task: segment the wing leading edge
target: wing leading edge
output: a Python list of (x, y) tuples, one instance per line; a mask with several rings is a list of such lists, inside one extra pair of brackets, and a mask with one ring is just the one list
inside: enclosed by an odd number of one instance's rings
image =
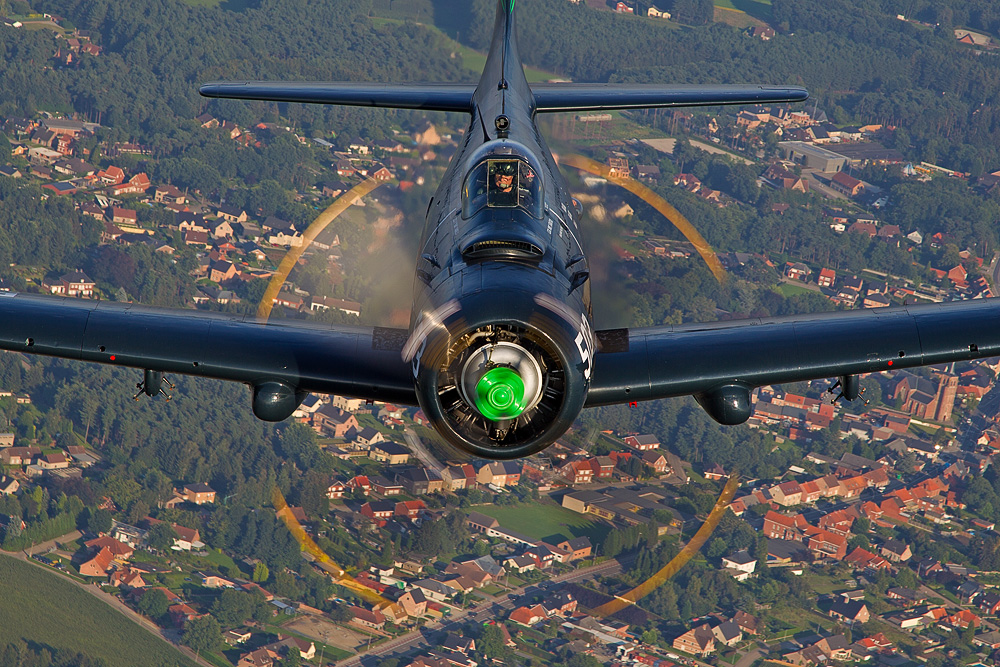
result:
[(800, 102), (808, 99), (808, 93), (804, 88), (788, 86), (746, 85), (641, 85), (606, 83), (550, 83), (531, 85), (537, 112), (614, 110), (619, 109), (777, 103), (786, 102)]
[(410, 366), (402, 361), (400, 352), (408, 334), (405, 330), (355, 326), (307, 325), (289, 322), (259, 323), (250, 317), (192, 311), (161, 309), (137, 305), (0, 292), (0, 349), (241, 382), (255, 386), (276, 382), (301, 392), (333, 393), (368, 399), (415, 405), (416, 400)]
[[(539, 112), (604, 110), (765, 103), (798, 102), (808, 98), (807, 90), (798, 87), (754, 85), (650, 85), (553, 83), (531, 85), (536, 108)], [(284, 102), (293, 102), (460, 112), (472, 112), (476, 86), (472, 84), (434, 83), (422, 84), (249, 82), (216, 82), (203, 85), (200, 89), (201, 95), (214, 98), (245, 99)]]
[(752, 388), (768, 384), (837, 377), (978, 358), (1000, 356), (1000, 299), (979, 300), (760, 319), (739, 320), (709, 324), (658, 327), (598, 332), (603, 347), (596, 356), (587, 407), (686, 395), (705, 396), (728, 386)]

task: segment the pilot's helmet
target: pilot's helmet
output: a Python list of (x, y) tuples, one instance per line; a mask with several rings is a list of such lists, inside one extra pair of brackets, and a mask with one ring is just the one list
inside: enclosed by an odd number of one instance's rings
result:
[(490, 163), (490, 173), (495, 175), (514, 176), (516, 168), (514, 161), (495, 161)]

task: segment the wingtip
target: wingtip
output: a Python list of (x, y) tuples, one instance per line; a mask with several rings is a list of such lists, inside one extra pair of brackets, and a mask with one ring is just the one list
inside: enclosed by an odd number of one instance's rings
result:
[(225, 97), (227, 91), (231, 91), (235, 88), (241, 86), (245, 86), (250, 82), (240, 81), (215, 81), (202, 84), (199, 89), (199, 94), (206, 97)]

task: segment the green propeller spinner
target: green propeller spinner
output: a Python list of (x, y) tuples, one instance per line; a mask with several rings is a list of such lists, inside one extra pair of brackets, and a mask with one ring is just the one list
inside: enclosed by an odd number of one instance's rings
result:
[(482, 415), (491, 420), (497, 421), (514, 419), (524, 411), (526, 406), (524, 398), (525, 388), (523, 380), (515, 370), (505, 367), (496, 367), (487, 371), (476, 384), (475, 397), (476, 407)]

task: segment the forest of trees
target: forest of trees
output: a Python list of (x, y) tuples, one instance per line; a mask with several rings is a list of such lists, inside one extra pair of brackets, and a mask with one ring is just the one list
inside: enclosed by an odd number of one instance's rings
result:
[[(141, 138), (179, 160), (192, 145), (193, 118), (205, 109), (240, 124), (281, 114), (304, 130), (381, 137), (394, 117), (410, 112), (204, 100), (197, 95), (197, 83), (220, 78), (292, 78), (330, 80), (363, 78), (377, 80), (468, 80), (474, 77), (452, 54), (443, 35), (410, 22), (373, 24), (367, 14), (429, 17), (467, 44), (484, 49), (492, 28), (494, 0), (399, 2), (304, 1), (289, 5), (268, 1), (240, 12), (186, 5), (178, 0), (159, 0), (141, 7), (102, 0), (46, 0), (35, 8), (67, 17), (78, 28), (94, 31), (105, 51), (100, 58), (84, 58), (78, 70), (42, 69), (36, 64), (50, 59), (54, 44), (49, 32), (10, 31), (0, 49), (0, 116), (27, 115), (39, 109), (100, 115), (111, 138)], [(560, 0), (534, 0), (518, 5), (522, 50), (529, 64), (581, 81), (740, 82), (797, 83), (806, 85), (835, 122), (879, 122), (901, 127), (894, 140), (905, 153), (977, 174), (1000, 167), (1000, 110), (990, 95), (1000, 81), (997, 67), (953, 39), (952, 28), (966, 26), (997, 34), (1000, 10), (983, 0), (971, 3), (888, 0), (775, 0), (772, 22), (783, 33), (769, 42), (744, 38), (728, 25), (673, 29), (643, 18), (596, 11)], [(676, 0), (670, 6), (693, 24), (707, 22), (704, 1)], [(894, 19), (900, 13), (936, 25), (932, 28)], [(232, 162), (213, 161), (204, 163), (227, 169)]]

